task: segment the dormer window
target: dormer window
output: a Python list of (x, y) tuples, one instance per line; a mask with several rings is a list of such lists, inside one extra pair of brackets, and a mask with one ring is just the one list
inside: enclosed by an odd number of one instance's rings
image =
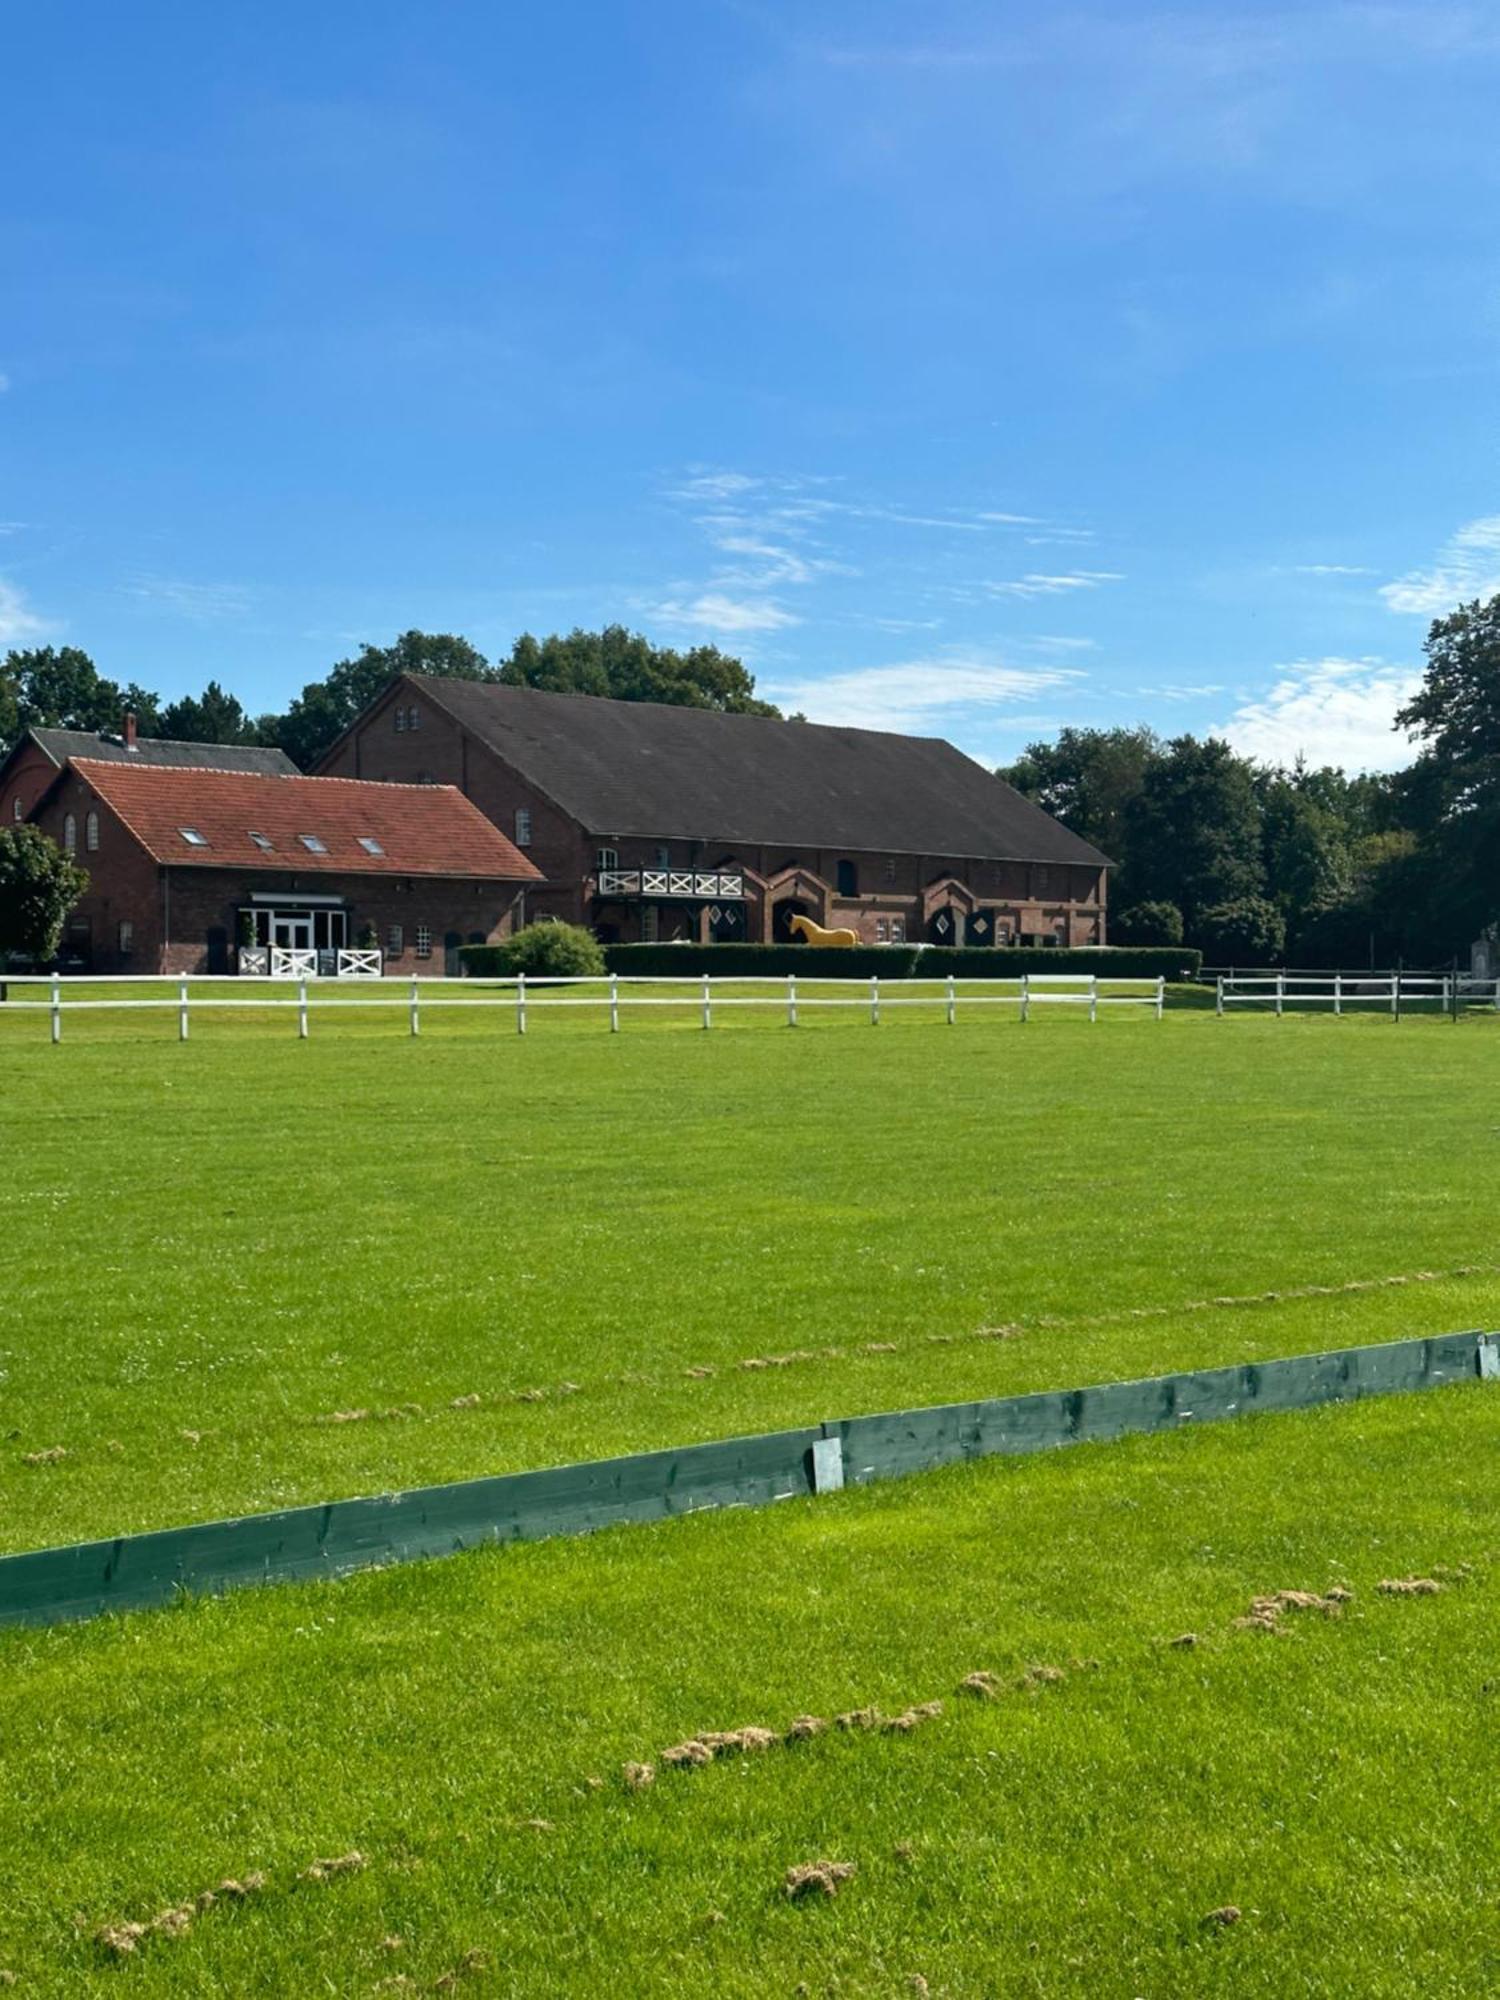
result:
[(262, 832), (251, 830), (248, 836), (254, 845), (262, 851), (269, 852), (274, 851), (272, 841)]
[(209, 845), (208, 841), (197, 828), (189, 826), (180, 826), (178, 830), (180, 835), (189, 846), (195, 848), (205, 848)]
[(374, 856), (383, 856), (385, 851), (379, 841), (372, 836), (358, 836), (358, 845), (368, 854)]
[(316, 854), (325, 854), (329, 851), (321, 838), (315, 834), (305, 833), (298, 836), (299, 842), (310, 852)]

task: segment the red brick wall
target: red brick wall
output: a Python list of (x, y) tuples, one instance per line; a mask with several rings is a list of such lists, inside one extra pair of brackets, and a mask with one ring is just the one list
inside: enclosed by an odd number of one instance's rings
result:
[[(17, 755), (0, 786), (0, 825), (10, 826), (31, 815), (46, 787), (56, 775), (57, 767), (35, 743), (28, 742)], [(16, 809), (17, 800), (22, 808), (18, 816)]]

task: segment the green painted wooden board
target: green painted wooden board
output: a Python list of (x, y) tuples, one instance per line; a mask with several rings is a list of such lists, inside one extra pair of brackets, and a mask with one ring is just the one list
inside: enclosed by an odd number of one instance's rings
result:
[(1429, 1387), (1487, 1373), (1500, 1336), (1470, 1331), (1190, 1374), (832, 1421), (806, 1428), (194, 1525), (0, 1558), (0, 1625), (45, 1624), (168, 1602), (181, 1591), (209, 1593), (256, 1583), (346, 1573), (360, 1568), (443, 1555), (483, 1544), (577, 1533), (715, 1507), (764, 1504), (813, 1492), (813, 1444), (838, 1439), (846, 1484), (896, 1476), (968, 1458), (1029, 1452), (1212, 1421), (1256, 1410), (1281, 1410)]

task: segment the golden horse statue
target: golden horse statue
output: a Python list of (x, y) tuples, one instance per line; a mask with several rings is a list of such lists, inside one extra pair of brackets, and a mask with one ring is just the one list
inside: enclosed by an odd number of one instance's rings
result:
[(798, 912), (789, 919), (789, 930), (794, 934), (799, 935), (810, 945), (817, 947), (848, 948), (856, 947), (860, 942), (858, 934), (853, 928), (824, 928)]

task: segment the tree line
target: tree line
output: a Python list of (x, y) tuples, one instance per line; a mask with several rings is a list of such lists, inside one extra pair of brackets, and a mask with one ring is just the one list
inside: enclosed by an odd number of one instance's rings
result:
[(87, 653), (75, 647), (11, 650), (0, 664), (0, 756), (31, 726), (52, 726), (97, 731), (118, 731), (124, 711), (134, 712), (141, 736), (205, 743), (266, 745), (280, 748), (307, 771), (396, 674), (403, 672), (774, 716), (780, 711), (755, 697), (753, 677), (739, 660), (709, 644), (681, 651), (658, 647), (618, 624), (601, 631), (518, 637), (508, 654), (491, 662), (463, 636), (408, 631), (387, 647), (363, 645), (355, 656), (338, 661), (324, 678), (309, 682), (283, 712), (253, 715), (214, 679), (199, 694), (168, 702), (134, 682), (120, 684), (101, 673)]
[(1332, 766), (1270, 766), (1239, 756), (1223, 740), (1185, 735), (1164, 741), (1148, 728), (1064, 729), (1052, 743), (1035, 743), (999, 774), (1111, 857), (1111, 942), (1196, 944), (1210, 962), (1320, 966), (1437, 962), (1462, 954), (1500, 918), (1500, 601), (1462, 605), (1430, 627), (1422, 685), (1394, 722), (1416, 744), (1413, 762), (1395, 773), (1350, 775)]

